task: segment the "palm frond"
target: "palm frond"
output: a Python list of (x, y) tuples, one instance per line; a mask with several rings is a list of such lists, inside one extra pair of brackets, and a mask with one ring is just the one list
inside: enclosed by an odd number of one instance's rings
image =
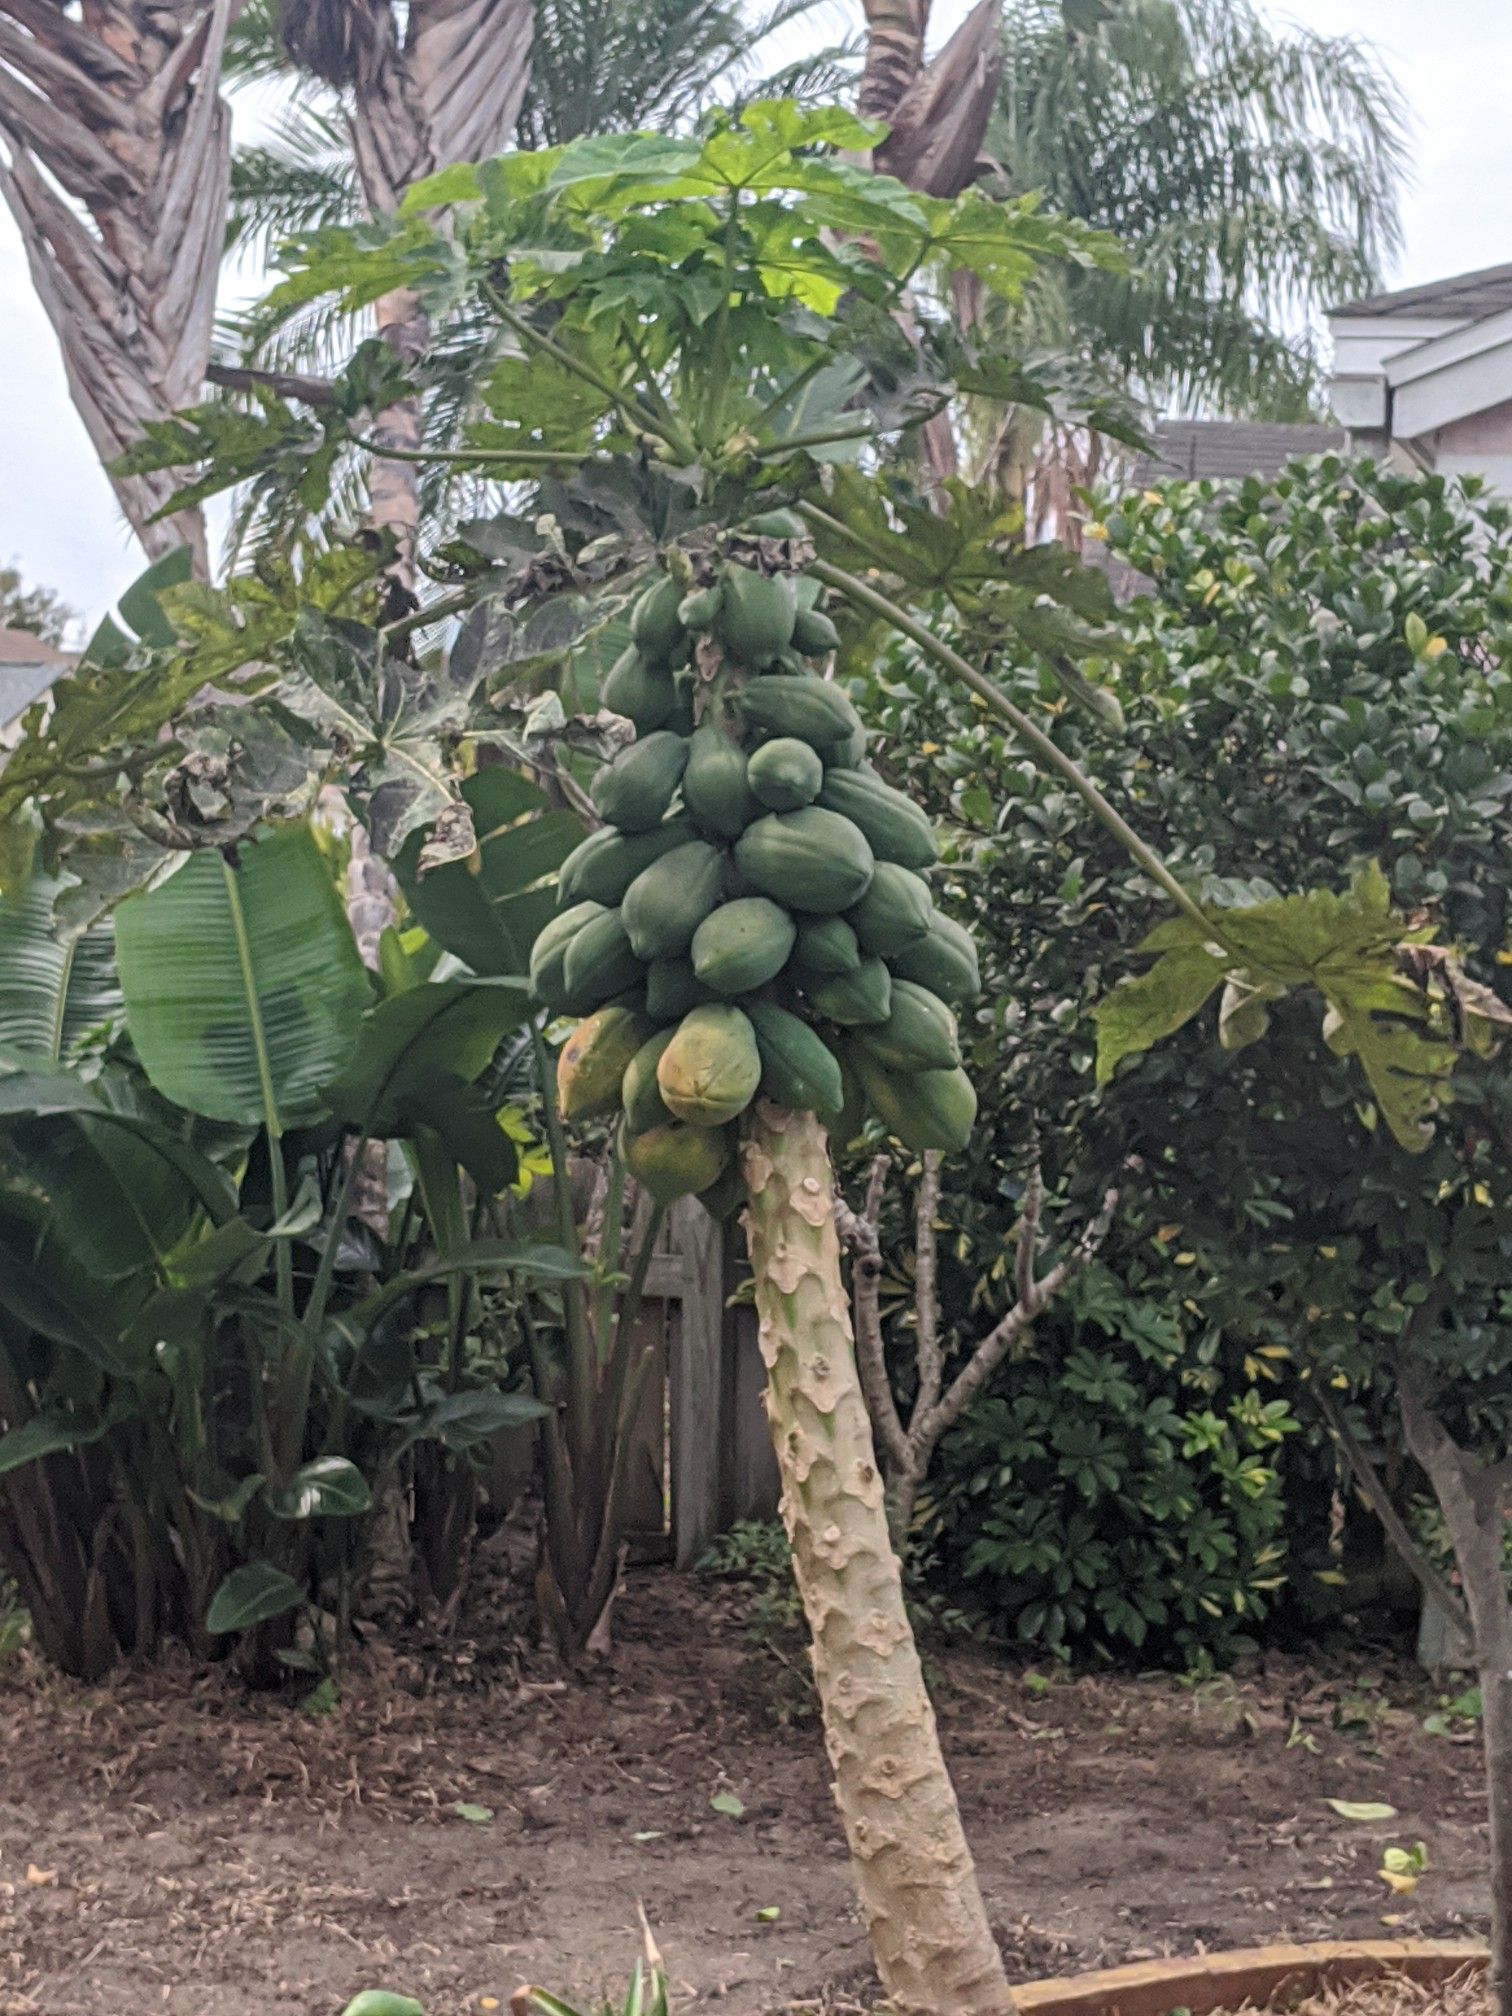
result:
[(1302, 29), (1273, 30), (1247, 0), (1125, 0), (1095, 33), (1068, 38), (1057, 0), (1010, 0), (1005, 23), (1004, 81), (988, 146), (1014, 191), (1042, 190), (1049, 204), (1122, 237), (1137, 267), (1131, 276), (1077, 275), (1068, 293), (1071, 329), (1135, 389), (1179, 405), (1213, 401), (1226, 412), (1297, 405), (1316, 366), (1308, 328), (1319, 308), (1378, 284), (1401, 239), (1399, 200), (1405, 179), (1405, 112), (1400, 96), (1364, 43)]
[(351, 218), (360, 203), (360, 191), (349, 136), (340, 114), (313, 104), (299, 102), (287, 109), (271, 136), (262, 143), (238, 148), (232, 158), (228, 213), (227, 250), (268, 263), (279, 244), (291, 237)]
[(645, 128), (679, 130), (691, 125), (708, 104), (729, 98), (760, 65), (762, 45), (780, 29), (813, 13), (820, 0), (777, 0), (751, 21), (734, 0), (536, 0), (531, 78), (519, 124), (520, 145), (532, 148), (556, 145), (586, 133)]

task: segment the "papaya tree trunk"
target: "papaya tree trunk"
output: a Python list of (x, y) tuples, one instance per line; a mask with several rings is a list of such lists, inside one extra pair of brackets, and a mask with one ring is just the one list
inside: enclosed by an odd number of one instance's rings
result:
[(748, 1116), (742, 1158), (760, 1345), (768, 1375), (766, 1403), (782, 1480), (782, 1510), (811, 1636), (813, 1667), (839, 1807), (880, 1978), (899, 2016), (1000, 2016), (1014, 2005), (979, 1890), (904, 1603), (900, 1568), (889, 1537), (883, 1489), (858, 1373), (835, 1220), (833, 1180), (825, 1132), (814, 1116), (757, 1103)]
[(1430, 1382), (1419, 1367), (1406, 1360), (1398, 1366), (1398, 1401), (1409, 1447), (1429, 1477), (1447, 1525), (1468, 1606), (1483, 1706), (1482, 1728), (1488, 1799), (1491, 1893), (1491, 1961), (1487, 2006), (1491, 2016), (1512, 2016), (1512, 1602), (1509, 1598), (1504, 1550), (1508, 1518), (1512, 1516), (1512, 1459), (1485, 1466), (1459, 1445), (1439, 1417)]

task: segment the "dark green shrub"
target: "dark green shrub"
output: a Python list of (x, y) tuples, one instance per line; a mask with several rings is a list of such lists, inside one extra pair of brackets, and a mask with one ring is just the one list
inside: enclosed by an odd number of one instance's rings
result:
[(944, 1574), (998, 1629), (1061, 1653), (1086, 1649), (1184, 1660), (1224, 1659), (1257, 1630), (1286, 1575), (1285, 1499), (1276, 1457), (1297, 1425), (1287, 1401), (1185, 1360), (1181, 1313), (1172, 1301), (1129, 1291), (1108, 1268), (1080, 1276), (1037, 1330), (1030, 1354), (1005, 1366), (943, 1447), (928, 1497), (927, 1532)]
[[(1460, 1380), (1462, 1420), (1474, 1433), (1500, 1432), (1509, 1403), (1493, 1373), (1509, 1216), (1498, 1174), (1507, 1101), (1489, 1068), (1468, 1062), (1460, 1073), (1473, 1124), (1439, 1129), (1427, 1153), (1409, 1158), (1392, 1143), (1347, 1060), (1330, 1055), (1312, 1006), (1276, 1004), (1267, 1039), (1235, 1053), (1217, 1043), (1213, 1008), (1097, 1090), (1091, 1010), (1134, 967), (1134, 948), (1169, 909), (1062, 785), (1034, 770), (1008, 731), (901, 646), (869, 696), (890, 730), (889, 774), (955, 826), (944, 885), (977, 931), (991, 1005), (977, 1016), (970, 1059), (983, 1113), (969, 1155), (947, 1165), (947, 1202), (976, 1264), (966, 1295), (1007, 1247), (1019, 1184), (1036, 1141), (1052, 1193), (1089, 1215), (1115, 1175), (1125, 1198), (1103, 1262), (1132, 1292), (1183, 1319), (1186, 1366), (1208, 1359), (1229, 1368), (1220, 1414), (1295, 1366), (1376, 1364), (1430, 1281), (1450, 1284), (1457, 1337), (1443, 1369)], [(1085, 668), (1118, 697), (1122, 733), (1066, 701), (1048, 662), (989, 663), (994, 678), (1031, 711), (1055, 710), (1059, 739), (1210, 905), (1342, 883), (1356, 865), (1379, 861), (1396, 901), (1462, 950), (1476, 979), (1496, 987), (1505, 976), (1512, 831), (1512, 679), (1501, 665), (1511, 631), (1512, 511), (1470, 485), (1327, 458), (1237, 486), (1173, 485), (1125, 500), (1105, 517), (1113, 550), (1154, 586), (1123, 615), (1124, 655)], [(1314, 1523), (1289, 1537), (1293, 1577), (1322, 1566), (1312, 1410), (1296, 1398), (1310, 1435), (1290, 1437), (1280, 1464)], [(1163, 1390), (1128, 1337), (1110, 1348), (1142, 1395)], [(1059, 1363), (1058, 1330), (1042, 1324), (1040, 1345)], [(953, 1477), (962, 1455), (947, 1448), (941, 1477)], [(1370, 1403), (1386, 1432), (1381, 1389)]]

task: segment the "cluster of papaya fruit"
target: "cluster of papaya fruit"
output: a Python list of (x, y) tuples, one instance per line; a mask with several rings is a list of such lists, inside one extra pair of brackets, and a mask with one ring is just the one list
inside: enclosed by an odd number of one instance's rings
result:
[(821, 670), (838, 641), (813, 578), (793, 569), (803, 522), (780, 511), (751, 521), (712, 565), (713, 578), (686, 591), (669, 573), (643, 592), (631, 615), (632, 643), (605, 680), (604, 704), (633, 723), (636, 738), (597, 774), (591, 796), (605, 822), (562, 864), (557, 914), (537, 938), (530, 977), (537, 997), (555, 1011), (584, 1018), (558, 1057), (558, 1102), (569, 1119), (622, 1114), (623, 1148), (630, 1170), (662, 1201), (695, 1193), (721, 1215), (737, 1201), (734, 1123), (756, 1096), (817, 1114), (841, 1142), (858, 1132), (868, 1107), (913, 1150), (964, 1146), (975, 1114), (975, 1094), (962, 1062), (953, 1007), (980, 991), (971, 936), (935, 909), (925, 877), (938, 852), (925, 814), (865, 763), (866, 734), (847, 693)]

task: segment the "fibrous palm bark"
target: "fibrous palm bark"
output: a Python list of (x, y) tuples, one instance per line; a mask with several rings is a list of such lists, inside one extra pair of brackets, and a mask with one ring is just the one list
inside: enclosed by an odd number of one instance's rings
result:
[[(230, 121), (218, 88), (221, 55), (236, 0), (84, 0), (76, 17), (55, 0), (0, 0), (0, 188), (19, 227), (36, 289), (59, 338), (72, 398), (102, 459), (110, 461), (138, 439), (144, 425), (198, 399), (209, 354), (217, 278), (224, 239)], [(203, 520), (194, 511), (151, 522), (176, 487), (169, 474), (112, 478), (123, 510), (151, 556), (186, 542), (202, 572), (207, 564)]]

